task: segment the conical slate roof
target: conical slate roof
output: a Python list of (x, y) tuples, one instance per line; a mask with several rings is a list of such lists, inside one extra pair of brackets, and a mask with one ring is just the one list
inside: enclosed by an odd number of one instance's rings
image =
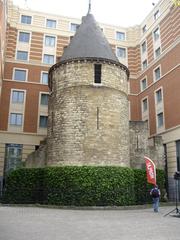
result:
[(86, 16), (82, 18), (82, 22), (73, 38), (72, 39), (69, 45), (65, 50), (60, 60), (60, 63), (72, 60), (83, 59), (102, 59), (107, 60), (113, 62), (119, 63), (119, 61), (115, 54), (113, 52), (106, 38), (100, 28), (97, 24), (92, 14), (87, 14)]

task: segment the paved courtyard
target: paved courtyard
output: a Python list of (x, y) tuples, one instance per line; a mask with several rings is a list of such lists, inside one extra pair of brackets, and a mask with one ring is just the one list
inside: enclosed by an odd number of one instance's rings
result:
[(124, 210), (79, 210), (59, 209), (55, 209), (32, 207), (12, 207), (0, 206), (0, 240), (129, 240), (133, 239), (134, 240), (180, 240), (180, 218), (169, 215), (165, 217), (163, 216), (175, 207), (161, 207), (159, 213), (152, 212), (152, 209)]

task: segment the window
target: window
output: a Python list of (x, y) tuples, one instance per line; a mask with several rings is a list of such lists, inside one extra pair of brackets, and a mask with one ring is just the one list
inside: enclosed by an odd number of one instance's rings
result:
[(141, 89), (142, 91), (146, 89), (147, 87), (147, 79), (146, 78), (142, 80), (141, 83)]
[(46, 84), (47, 86), (48, 82), (48, 73), (44, 72), (42, 72), (42, 79), (41, 80), (42, 84)]
[(179, 140), (177, 141), (176, 142), (176, 149), (177, 163), (177, 171), (180, 171), (180, 140)]
[(46, 22), (46, 27), (51, 28), (56, 28), (56, 20), (47, 19)]
[(160, 67), (156, 68), (154, 71), (154, 75), (155, 81), (159, 80), (161, 76), (160, 69)]
[(54, 55), (52, 55), (44, 54), (43, 63), (48, 64), (54, 64)]
[(28, 52), (24, 51), (17, 51), (17, 59), (20, 60), (28, 60)]
[(142, 31), (144, 34), (147, 30), (147, 26), (145, 24), (142, 29)]
[(156, 102), (158, 105), (161, 101), (162, 103), (162, 90), (160, 88), (157, 92), (156, 90)]
[(142, 52), (142, 53), (146, 52), (147, 47), (146, 46), (146, 42), (145, 40), (141, 46)]
[(22, 32), (20, 32), (19, 35), (19, 41), (22, 42), (29, 43), (30, 37), (30, 33)]
[(125, 33), (123, 32), (116, 32), (116, 40), (124, 41), (125, 39)]
[(21, 17), (21, 23), (27, 24), (31, 24), (32, 18), (31, 16), (23, 15)]
[(15, 69), (14, 76), (14, 80), (21, 81), (26, 81), (26, 70)]
[(163, 112), (162, 112), (158, 114), (157, 114), (158, 128), (162, 127), (164, 123), (163, 116)]
[(101, 82), (101, 65), (99, 64), (95, 64), (94, 67), (94, 83), (100, 84)]
[(156, 57), (160, 56), (161, 52), (161, 48), (160, 47), (156, 49), (155, 52), (155, 57), (158, 58)]
[(142, 64), (142, 68), (143, 70), (147, 68), (147, 60), (144, 60)]
[(79, 24), (71, 23), (70, 28), (70, 29), (72, 32), (76, 32), (79, 27)]
[(148, 103), (147, 98), (143, 100), (142, 103), (142, 108), (143, 112), (146, 112), (148, 107)]
[(48, 105), (48, 94), (43, 94), (42, 92), (41, 97), (41, 105)]
[(44, 128), (48, 127), (47, 126), (48, 117), (46, 116), (40, 116), (39, 127)]
[(22, 157), (22, 153), (23, 145), (19, 144), (6, 144), (5, 147), (5, 164), (4, 168), (5, 174), (9, 172), (10, 170), (14, 170), (21, 166)]
[(154, 37), (154, 41), (157, 41), (160, 37), (160, 32), (158, 27), (153, 33)]
[(126, 49), (124, 48), (117, 47), (117, 57), (122, 58), (126, 58)]
[(10, 116), (10, 125), (12, 125), (21, 126), (22, 124), (22, 114), (18, 113), (11, 113)]
[(24, 91), (19, 91), (13, 90), (12, 93), (12, 103), (23, 103), (24, 101)]
[(156, 20), (160, 15), (160, 14), (159, 10), (157, 10), (154, 15), (154, 20)]
[(55, 37), (51, 36), (45, 36), (45, 46), (54, 47), (55, 45)]

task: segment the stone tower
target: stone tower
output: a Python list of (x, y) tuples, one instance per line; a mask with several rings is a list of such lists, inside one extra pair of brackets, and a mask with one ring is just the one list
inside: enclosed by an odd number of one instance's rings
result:
[(103, 33), (97, 24), (92, 14), (88, 14), (82, 18), (82, 23), (68, 46), (65, 50), (60, 62), (51, 67), (49, 74), (49, 85), (51, 93), (49, 99), (48, 133), (47, 140), (47, 165), (111, 165), (130, 166), (129, 155), (129, 127), (128, 106), (127, 91), (128, 69), (118, 61)]

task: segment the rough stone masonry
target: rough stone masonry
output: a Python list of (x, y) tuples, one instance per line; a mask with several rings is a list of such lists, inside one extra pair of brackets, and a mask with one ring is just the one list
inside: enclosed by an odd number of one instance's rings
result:
[(65, 50), (59, 62), (50, 68), (49, 75), (49, 86), (50, 88), (48, 122), (48, 132), (46, 141), (40, 145), (39, 150), (30, 155), (26, 162), (26, 167), (33, 167), (49, 165), (51, 166), (66, 165), (109, 165), (124, 166), (136, 168), (140, 168), (144, 166), (144, 155), (146, 154), (154, 160), (157, 167), (163, 168), (163, 152), (162, 139), (157, 137), (149, 140), (147, 124), (144, 122), (129, 122), (128, 85), (128, 81), (129, 71), (126, 66), (120, 63), (118, 59), (112, 50), (108, 42), (100, 28), (97, 24), (92, 14), (88, 14), (82, 18), (82, 23), (68, 46)]

